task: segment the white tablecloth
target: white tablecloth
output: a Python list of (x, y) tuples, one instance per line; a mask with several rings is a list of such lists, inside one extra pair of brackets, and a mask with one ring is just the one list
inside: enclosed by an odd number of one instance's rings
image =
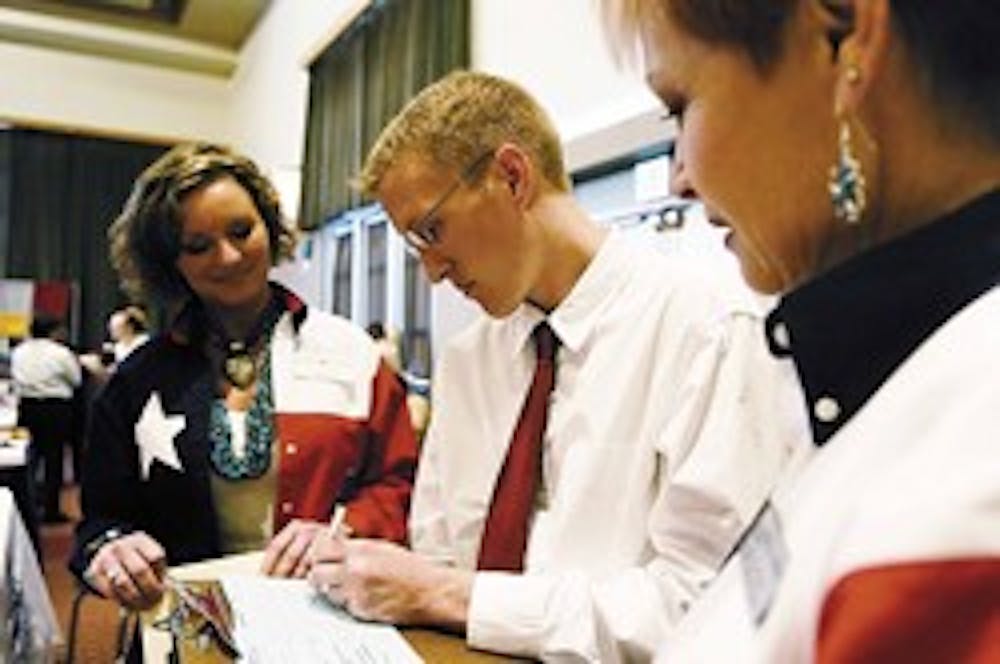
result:
[(28, 450), (30, 446), (30, 440), (25, 429), (18, 429), (16, 430), (0, 428), (0, 468), (13, 468), (26, 465), (28, 457)]
[(24, 526), (9, 489), (0, 488), (0, 662), (54, 662), (55, 649), (62, 643), (62, 637), (33, 546)]

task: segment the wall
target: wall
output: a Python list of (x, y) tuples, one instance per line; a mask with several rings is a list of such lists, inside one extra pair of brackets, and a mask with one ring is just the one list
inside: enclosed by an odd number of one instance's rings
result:
[[(631, 143), (647, 144), (663, 138), (663, 125), (649, 125), (649, 114), (659, 115), (659, 103), (646, 88), (638, 71), (623, 71), (614, 64), (605, 42), (594, 0), (472, 0), (472, 67), (510, 77), (526, 86), (547, 107), (567, 144), (570, 160), (587, 143), (587, 157), (571, 165), (574, 169), (612, 158), (629, 148), (617, 145), (623, 135), (636, 126), (641, 127), (640, 135), (630, 137)], [(242, 52), (239, 66), (231, 84), (230, 123), (234, 141), (263, 164), (269, 166), (290, 211), (296, 211), (308, 91), (307, 60), (367, 2), (363, 0), (275, 0)], [(596, 152), (591, 145), (596, 137), (602, 138)], [(607, 128), (614, 128), (613, 136), (604, 135)]]
[(151, 66), (118, 62), (108, 59), (9, 43), (0, 42), (0, 118), (43, 127), (73, 128), (101, 134), (150, 138), (160, 140), (219, 136), (225, 133), (228, 102), (227, 82), (217, 77), (173, 71)]
[[(200, 138), (230, 143), (251, 155), (276, 184), (289, 217), (297, 215), (305, 120), (308, 97), (308, 60), (344, 22), (368, 4), (368, 0), (274, 0), (243, 49), (236, 72), (227, 79), (0, 41), (0, 119), (40, 127), (167, 142)], [(306, 262), (280, 267), (275, 275), (299, 289), (308, 300), (318, 293), (319, 276)]]
[(228, 121), (233, 141), (267, 169), (279, 189), (288, 214), (293, 217), (297, 214), (303, 147), (308, 100), (308, 63), (315, 51), (329, 39), (329, 34), (367, 3), (356, 0), (274, 0), (241, 52), (239, 65), (231, 81)]
[[(4, 126), (0, 126), (0, 275), (7, 275), (7, 263), (10, 221), (10, 206), (11, 142), (9, 133)], [(4, 350), (0, 346), (0, 353)]]
[[(308, 88), (307, 60), (368, 0), (274, 0), (241, 53), (240, 63), (232, 78), (227, 80), (22, 46), (0, 43), (0, 117), (160, 138), (210, 138), (231, 142), (255, 158), (277, 185), (289, 217), (297, 215)], [(593, 0), (472, 0), (473, 67), (514, 78), (535, 94), (549, 110), (567, 143), (567, 156), (573, 168), (585, 167), (662, 138), (662, 126), (650, 122), (658, 106), (637, 73), (617, 70), (605, 45)], [(433, 302), (435, 327), (446, 336), (472, 316), (477, 307), (465, 304), (452, 289), (436, 288)], [(318, 303), (321, 277), (317, 260), (284, 266), (275, 273), (301, 291), (305, 299)]]
[(473, 0), (473, 67), (517, 80), (537, 97), (552, 116), (566, 144), (567, 157), (571, 170), (588, 167), (664, 139), (665, 131), (662, 124), (654, 121), (660, 114), (658, 101), (646, 88), (638, 70), (621, 70), (614, 62), (602, 31), (596, 0)]
[[(242, 50), (239, 64), (230, 84), (229, 124), (234, 144), (251, 155), (272, 179), (281, 197), (285, 213), (290, 218), (296, 218), (299, 206), (304, 139), (308, 100), (308, 63), (338, 29), (368, 2), (356, 0), (273, 0), (267, 12)], [(273, 276), (295, 290), (309, 303), (321, 303), (322, 287), (321, 260), (306, 260), (303, 246), (297, 262), (280, 266), (274, 271)]]

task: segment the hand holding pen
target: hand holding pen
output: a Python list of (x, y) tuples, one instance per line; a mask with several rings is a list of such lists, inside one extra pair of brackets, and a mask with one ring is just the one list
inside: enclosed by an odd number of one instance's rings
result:
[(347, 511), (346, 506), (341, 503), (336, 503), (329, 525), (329, 535), (333, 537), (342, 536), (347, 538), (350, 534), (350, 528), (345, 522)]
[(345, 522), (346, 508), (338, 503), (329, 523), (300, 519), (295, 519), (288, 523), (282, 531), (275, 536), (267, 546), (261, 567), (262, 573), (269, 576), (299, 578), (305, 578), (313, 563), (316, 548), (321, 542), (329, 539), (335, 521), (337, 530), (342, 536), (349, 533), (349, 527)]
[(337, 578), (344, 559), (346, 539), (350, 536), (350, 528), (345, 521), (347, 509), (344, 505), (338, 503), (335, 507), (328, 526), (325, 533), (314, 540), (311, 554), (312, 560), (312, 568), (309, 574), (309, 581), (314, 588), (329, 598), (333, 589), (337, 583)]

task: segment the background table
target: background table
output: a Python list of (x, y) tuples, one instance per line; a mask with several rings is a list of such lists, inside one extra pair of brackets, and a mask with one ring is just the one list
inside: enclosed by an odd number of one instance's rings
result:
[(31, 475), (29, 460), (31, 452), (31, 439), (26, 429), (15, 427), (0, 427), (0, 486), (10, 489), (18, 511), (36, 552), (39, 552), (38, 529), (38, 518), (35, 505), (33, 479)]
[(34, 549), (23, 525), (11, 491), (0, 487), (0, 662), (53, 662), (55, 650), (63, 641)]

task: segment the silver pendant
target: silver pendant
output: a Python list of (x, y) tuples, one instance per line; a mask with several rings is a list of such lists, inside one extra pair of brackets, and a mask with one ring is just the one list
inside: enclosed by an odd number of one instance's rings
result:
[(246, 390), (254, 381), (256, 377), (256, 364), (253, 358), (249, 354), (244, 351), (236, 354), (232, 354), (226, 357), (223, 369), (226, 377), (235, 387)]

